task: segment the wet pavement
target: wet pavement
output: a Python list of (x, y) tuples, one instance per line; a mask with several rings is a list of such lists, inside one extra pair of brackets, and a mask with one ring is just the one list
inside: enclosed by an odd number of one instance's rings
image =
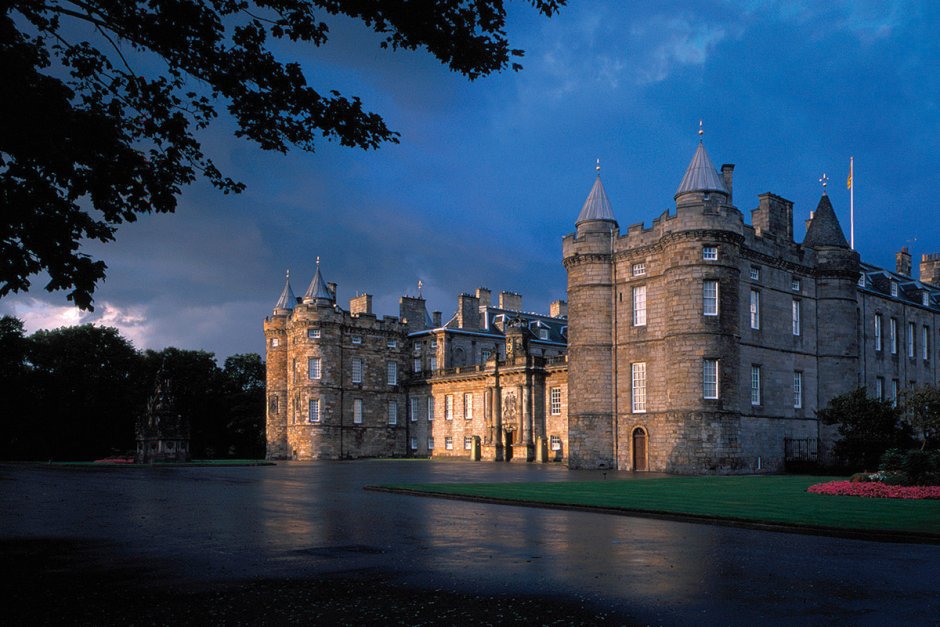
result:
[[(238, 613), (192, 615), (193, 623), (472, 623), (476, 622), (694, 624), (937, 624), (940, 619), (940, 546), (873, 542), (582, 512), (516, 507), (368, 492), (361, 488), (369, 484), (459, 481), (558, 481), (603, 478), (601, 472), (576, 472), (557, 466), (415, 461), (362, 461), (333, 463), (284, 463), (263, 467), (187, 467), (105, 468), (7, 464), (0, 466), (0, 537), (5, 575), (19, 577), (11, 615), (23, 623), (126, 623), (130, 614), (144, 624), (181, 623), (168, 597), (209, 599), (223, 589)], [(68, 613), (85, 601), (105, 608), (126, 602), (124, 611), (95, 619)], [(141, 613), (136, 593), (168, 603), (167, 614)], [(290, 611), (259, 613), (275, 592), (293, 599)], [(639, 480), (626, 473), (607, 473), (607, 480)], [(98, 601), (87, 590), (104, 590)]]

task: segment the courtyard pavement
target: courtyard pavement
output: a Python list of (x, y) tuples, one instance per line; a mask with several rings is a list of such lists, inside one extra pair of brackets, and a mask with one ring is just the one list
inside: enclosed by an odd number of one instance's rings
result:
[[(600, 471), (569, 471), (561, 466), (392, 460), (343, 462), (288, 462), (258, 467), (72, 467), (32, 464), (0, 464), (0, 545), (5, 581), (13, 580), (6, 603), (11, 624), (462, 624), (485, 623), (572, 624), (937, 624), (940, 619), (940, 546), (841, 539), (623, 516), (433, 499), (363, 491), (369, 484), (466, 481), (506, 482), (602, 479)], [(642, 480), (645, 476), (608, 472), (606, 480)]]

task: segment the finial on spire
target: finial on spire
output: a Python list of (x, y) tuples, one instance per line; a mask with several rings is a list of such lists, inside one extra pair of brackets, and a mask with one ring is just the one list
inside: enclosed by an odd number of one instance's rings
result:
[(423, 287), (423, 283), (422, 280), (419, 279), (417, 282), (418, 291), (418, 295), (421, 296), (421, 291)]
[(287, 269), (286, 272), (286, 278), (289, 282), (290, 276), (290, 269)]
[(829, 181), (827, 174), (824, 172), (820, 178), (819, 180), (822, 185), (823, 191), (823, 195), (826, 195), (827, 192), (826, 187), (827, 189), (828, 179)]
[(318, 268), (320, 264), (320, 258), (318, 255), (316, 258), (316, 264)]
[(699, 127), (698, 134), (700, 138), (700, 142), (701, 140), (702, 142), (704, 133), (703, 126), (703, 121), (701, 118), (699, 122)]
[(597, 159), (596, 160), (596, 165), (595, 169), (597, 173), (598, 177), (600, 175), (601, 165), (600, 167), (600, 162), (599, 158)]

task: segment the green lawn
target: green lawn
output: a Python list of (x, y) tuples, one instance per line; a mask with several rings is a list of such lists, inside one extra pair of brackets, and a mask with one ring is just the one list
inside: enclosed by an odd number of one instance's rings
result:
[(581, 482), (501, 484), (419, 484), (387, 486), (381, 488), (423, 493), (473, 497), (541, 504), (597, 507), (647, 513), (656, 513), (862, 532), (896, 532), (940, 537), (940, 500), (871, 499), (856, 497), (808, 494), (805, 489), (813, 484), (838, 479), (834, 477), (792, 476), (733, 476), (729, 477), (673, 477), (643, 480), (616, 480)]

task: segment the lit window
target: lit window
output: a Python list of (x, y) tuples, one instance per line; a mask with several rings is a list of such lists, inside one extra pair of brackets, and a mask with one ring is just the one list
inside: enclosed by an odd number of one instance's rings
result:
[(897, 282), (892, 281), (890, 285), (890, 293), (892, 297), (897, 297), (898, 295), (898, 286)]
[(308, 338), (313, 339), (317, 339), (321, 337), (321, 330), (318, 328), (312, 328), (308, 329)]
[(418, 446), (418, 441), (417, 437), (411, 437), (410, 440), (410, 446), (411, 450), (417, 450)]
[(883, 350), (882, 323), (882, 317), (879, 313), (874, 316), (874, 336), (875, 350), (879, 351)]
[(646, 413), (646, 363), (634, 363), (632, 366), (632, 409), (633, 413)]
[(561, 451), (561, 438), (556, 435), (550, 435), (550, 446), (552, 451)]
[(414, 397), (410, 399), (410, 415), (409, 417), (411, 422), (416, 422), (419, 408), (419, 399)]
[(797, 371), (793, 373), (793, 407), (798, 409), (803, 407), (803, 376), (802, 372)]
[(912, 323), (908, 323), (907, 335), (907, 339), (908, 357), (914, 359), (916, 355), (915, 348), (915, 335), (916, 327), (915, 323), (910, 322)]
[(464, 418), (468, 420), (473, 419), (473, 397), (471, 393), (464, 393)]
[(428, 437), (427, 440), (427, 447), (429, 451), (434, 449), (434, 438), (432, 437)]
[(761, 370), (760, 366), (752, 365), (751, 370), (751, 402), (752, 406), (759, 406), (761, 403)]
[(552, 387), (550, 390), (550, 415), (561, 415), (561, 387)]
[(446, 436), (445, 439), (445, 449), (448, 450), (453, 450), (453, 438), (450, 436)]
[(453, 395), (445, 395), (445, 420), (453, 420)]
[(718, 316), (718, 281), (712, 280), (707, 280), (703, 282), (703, 314), (707, 316)]
[(397, 348), (397, 340), (393, 339), (389, 339), (388, 341), (387, 339), (387, 348), (391, 348), (393, 349)]
[(645, 262), (642, 262), (633, 264), (632, 269), (632, 276), (641, 276), (646, 274), (646, 266)]
[(706, 399), (718, 399), (718, 360), (714, 359), (705, 359), (703, 362), (703, 397)]
[(321, 378), (321, 362), (320, 358), (308, 358), (308, 375), (309, 379), (313, 380), (317, 380)]
[(272, 338), (271, 341), (271, 346), (274, 347), (278, 347), (279, 345), (279, 338)]
[(703, 260), (718, 260), (718, 248), (711, 246), (703, 247)]
[(472, 436), (465, 436), (464, 439), (464, 449), (467, 450), (472, 450), (473, 438)]
[(354, 358), (352, 361), (352, 383), (357, 384), (362, 384), (363, 366), (362, 359), (358, 358)]
[(756, 266), (751, 266), (749, 273), (750, 280), (755, 281), (760, 281), (760, 268)]
[(795, 336), (801, 336), (801, 301), (796, 299), (792, 300), (792, 334)]
[(897, 321), (894, 317), (889, 320), (889, 332), (890, 346), (891, 354), (897, 354)]
[(363, 420), (363, 401), (360, 399), (354, 399), (353, 403), (353, 424), (361, 424)]
[(794, 277), (792, 278), (791, 279), (791, 290), (797, 292), (801, 291), (801, 280), (798, 278)]
[(633, 287), (633, 326), (646, 326), (646, 286)]
[(309, 407), (308, 422), (315, 423), (320, 421), (320, 407), (318, 399), (310, 399), (309, 402)]
[(422, 366), (422, 361), (420, 357), (418, 357), (413, 359), (413, 372), (417, 373), (421, 372)]
[(397, 362), (387, 362), (387, 381), (388, 385), (397, 385)]
[(398, 411), (398, 404), (396, 400), (390, 400), (388, 403), (388, 425), (397, 425)]
[(760, 291), (753, 289), (750, 292), (750, 303), (749, 307), (750, 311), (750, 325), (752, 329), (760, 329)]

